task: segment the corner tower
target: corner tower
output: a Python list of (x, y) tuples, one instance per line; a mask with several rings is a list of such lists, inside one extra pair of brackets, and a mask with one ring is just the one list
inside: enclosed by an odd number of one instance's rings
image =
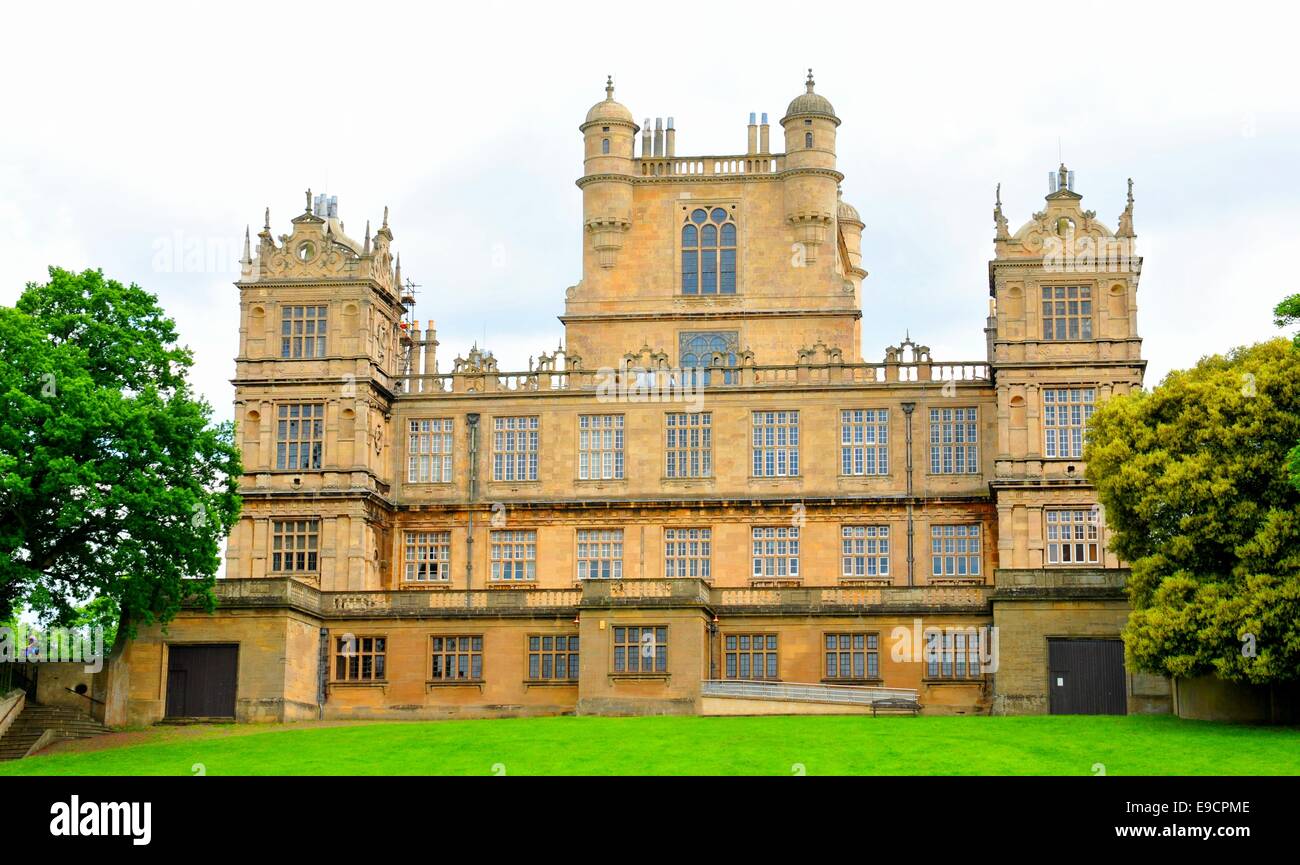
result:
[[(1072, 172), (1062, 165), (1050, 174), (1045, 206), (1013, 234), (1003, 213), (999, 187), (994, 209), (995, 258), (989, 262), (990, 315), (988, 328), (989, 358), (997, 384), (998, 430), (993, 487), (999, 514), (999, 560), (1003, 568), (1049, 568), (1064, 565), (1120, 566), (1106, 547), (1095, 490), (1087, 483), (1082, 458), (1087, 422), (1098, 403), (1141, 386), (1145, 368), (1137, 326), (1137, 294), (1142, 261), (1135, 248), (1132, 185), (1114, 231), (1097, 219), (1095, 211), (1084, 209)], [(1066, 530), (1090, 542), (1079, 545), (1059, 543)]]

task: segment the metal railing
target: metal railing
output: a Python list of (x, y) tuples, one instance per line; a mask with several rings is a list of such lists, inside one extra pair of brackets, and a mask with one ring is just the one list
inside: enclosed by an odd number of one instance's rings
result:
[(881, 687), (772, 682), (750, 680), (704, 680), (701, 684), (701, 696), (781, 700), (863, 705), (869, 706), (877, 700), (896, 699), (918, 700), (918, 692), (914, 689), (887, 688)]

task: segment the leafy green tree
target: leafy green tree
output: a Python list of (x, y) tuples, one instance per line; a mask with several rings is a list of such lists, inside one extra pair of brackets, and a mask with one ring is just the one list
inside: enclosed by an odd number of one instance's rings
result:
[(212, 425), (210, 405), (192, 392), (185, 378), (192, 364), (191, 351), (177, 345), (177, 331), (152, 295), (135, 285), (125, 286), (94, 270), (78, 274), (52, 267), (48, 284), (29, 284), (14, 307), (0, 307), (0, 620), (30, 606), (44, 626), (98, 623), (117, 613), (120, 637), (134, 635), (136, 625), (169, 621), (187, 598), (196, 597), (211, 610), (221, 542), (240, 513), (236, 485), (241, 469), (231, 424)]
[(1171, 373), (1156, 389), (1107, 400), (1092, 419), (1086, 453), (1088, 479), (1097, 487), (1110, 529), (1111, 548), (1133, 567), (1129, 590), (1134, 609), (1124, 636), (1130, 660), (1143, 669), (1183, 678), (1213, 672), (1226, 679), (1261, 684), (1300, 680), (1300, 490), (1291, 484), (1285, 466), (1286, 455), (1300, 437), (1300, 355), (1282, 338), (1203, 359), (1193, 369)]
[[(1275, 324), (1279, 327), (1287, 327), (1300, 322), (1300, 293), (1288, 297), (1279, 303), (1274, 309)], [(1292, 482), (1296, 487), (1300, 489), (1300, 442), (1297, 442), (1294, 448), (1289, 452), (1287, 460), (1288, 471)], [(1300, 351), (1300, 330), (1293, 336), (1293, 345)]]

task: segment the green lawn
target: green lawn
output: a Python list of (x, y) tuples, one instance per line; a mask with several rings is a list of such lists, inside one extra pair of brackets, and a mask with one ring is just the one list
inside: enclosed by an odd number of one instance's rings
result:
[(1109, 717), (893, 717), (625, 718), (572, 717), (461, 721), (161, 728), (73, 745), (79, 750), (64, 750), (0, 765), (0, 775), (42, 774), (189, 775), (201, 770), (210, 775), (353, 774), (537, 775), (716, 774), (730, 775), (929, 774), (1017, 774), (1092, 775), (1101, 763), (1107, 775), (1300, 774), (1300, 729), (1236, 726), (1149, 716)]

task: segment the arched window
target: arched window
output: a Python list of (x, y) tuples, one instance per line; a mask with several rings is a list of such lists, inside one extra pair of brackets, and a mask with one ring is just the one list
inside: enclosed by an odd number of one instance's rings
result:
[(805, 148), (813, 148), (813, 133), (807, 132), (805, 136)]
[(690, 212), (682, 229), (682, 294), (736, 294), (737, 227), (733, 214), (723, 207), (708, 209), (698, 208)]
[[(679, 335), (679, 356), (680, 366), (695, 384), (710, 384), (710, 374), (703, 369), (712, 365), (715, 353), (721, 354), (721, 366), (734, 367), (737, 362), (738, 342), (738, 331), (726, 332), (684, 332)], [(735, 373), (729, 370), (723, 370), (724, 383), (733, 384)]]
[(610, 139), (606, 138), (602, 140), (602, 154), (610, 154)]

